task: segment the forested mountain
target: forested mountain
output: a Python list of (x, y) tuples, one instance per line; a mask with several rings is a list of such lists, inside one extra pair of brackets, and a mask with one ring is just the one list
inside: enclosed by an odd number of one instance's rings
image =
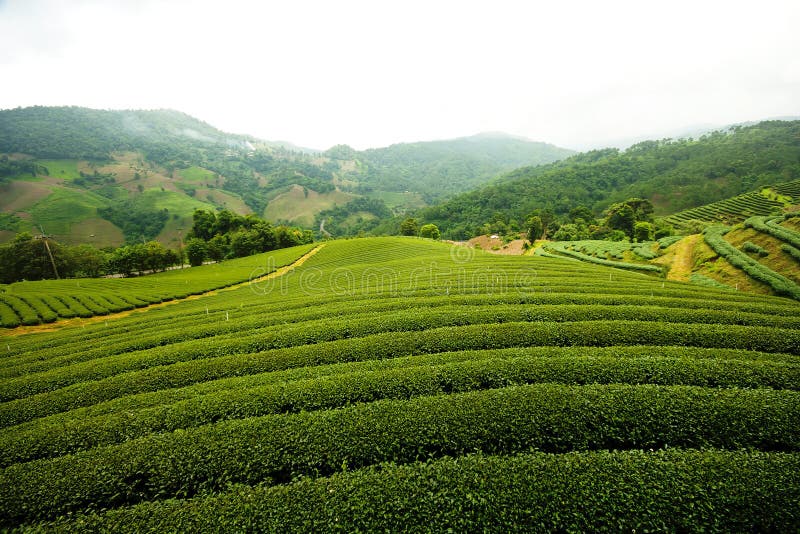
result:
[(0, 111), (0, 242), (12, 239), (15, 231), (44, 229), (69, 242), (91, 241), (102, 246), (156, 238), (165, 243), (177, 241), (195, 209), (228, 209), (243, 215), (251, 212), (273, 221), (318, 229), (324, 219), (333, 235), (346, 235), (374, 229), (377, 221), (473, 189), (505, 171), (524, 165), (552, 161), (571, 152), (564, 149), (498, 134), (487, 134), (449, 141), (404, 144), (360, 152), (342, 145), (322, 153), (240, 135), (228, 134), (183, 113), (170, 110), (114, 111), (69, 107), (33, 107)]
[(579, 154), (552, 164), (516, 169), (486, 187), (461, 195), (437, 206), (421, 210), (417, 214), (422, 221), (436, 223), (448, 237), (461, 238), (475, 236), (483, 224), (497, 220), (516, 221), (521, 228), (528, 214), (537, 209), (550, 209), (562, 216), (577, 206), (585, 205), (598, 214), (612, 203), (633, 197), (646, 198), (654, 204), (656, 215), (665, 215), (743, 193), (757, 188), (800, 178), (800, 121), (768, 121), (749, 126), (736, 126), (692, 139), (648, 141), (637, 144), (624, 151), (613, 149), (597, 150)]
[(244, 148), (252, 138), (224, 133), (201, 121), (183, 113), (171, 110), (131, 110), (119, 111), (99, 110), (76, 107), (38, 107), (18, 108), (0, 112), (0, 153), (23, 153), (43, 158), (100, 160), (108, 158), (112, 151), (143, 150), (156, 161), (171, 159), (201, 157), (201, 149), (221, 146)]
[(358, 152), (345, 145), (339, 145), (324, 153), (333, 160), (354, 160), (359, 164), (341, 174), (344, 178), (359, 182), (358, 192), (367, 193), (378, 190), (396, 192), (419, 191), (428, 203), (441, 201), (458, 193), (468, 191), (485, 183), (500, 173), (525, 165), (538, 165), (552, 162), (573, 155), (574, 151), (539, 142), (535, 142), (499, 133), (484, 133), (473, 136), (441, 141), (396, 144), (388, 147)]

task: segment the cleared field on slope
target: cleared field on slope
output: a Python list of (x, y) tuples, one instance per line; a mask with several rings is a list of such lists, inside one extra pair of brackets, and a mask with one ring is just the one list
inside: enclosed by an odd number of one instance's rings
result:
[(2, 526), (26, 525), (32, 529), (140, 531), (145, 530), (396, 530), (518, 528), (549, 530), (798, 530), (800, 522), (800, 317), (796, 301), (711, 289), (564, 259), (500, 256), (413, 238), (377, 238), (331, 242), (284, 276), (100, 324), (8, 339), (0, 364), (0, 519)]
[(284, 221), (306, 227), (312, 227), (316, 214), (326, 209), (345, 204), (357, 196), (338, 190), (323, 194), (294, 184), (290, 190), (277, 196), (269, 202), (264, 213), (264, 218), (271, 221)]

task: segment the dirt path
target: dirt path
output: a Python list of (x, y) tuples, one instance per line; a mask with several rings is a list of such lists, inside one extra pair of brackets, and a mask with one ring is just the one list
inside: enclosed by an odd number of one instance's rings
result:
[(267, 275), (223, 288), (209, 291), (203, 293), (169, 301), (147, 305), (143, 307), (105, 315), (99, 315), (88, 318), (79, 318), (61, 319), (51, 323), (29, 326), (21, 326), (10, 329), (0, 329), (0, 337), (14, 337), (19, 335), (54, 331), (71, 326), (85, 327), (86, 325), (123, 318), (135, 313), (144, 312), (152, 309), (164, 307), (186, 301), (194, 300), (243, 287), (256, 282), (260, 282), (282, 276), (301, 265), (309, 258), (318, 252), (325, 244), (321, 244), (290, 264), (279, 268)]
[(676, 244), (673, 252), (674, 256), (671, 266), (667, 275), (667, 280), (680, 281), (689, 281), (690, 276), (694, 267), (693, 254), (698, 241), (703, 236), (696, 234), (687, 237), (680, 241)]

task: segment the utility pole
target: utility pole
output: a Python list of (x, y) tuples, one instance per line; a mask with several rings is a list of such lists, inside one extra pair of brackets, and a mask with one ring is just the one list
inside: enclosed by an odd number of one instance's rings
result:
[(56, 264), (50, 248), (48, 241), (48, 237), (44, 231), (42, 226), (40, 224), (41, 235), (40, 237), (43, 241), (51, 263), (53, 270), (56, 279), (60, 279), (57, 270)]
[(179, 238), (179, 255), (180, 259), (181, 269), (184, 269), (184, 260), (183, 251), (182, 234), (183, 228), (178, 228)]

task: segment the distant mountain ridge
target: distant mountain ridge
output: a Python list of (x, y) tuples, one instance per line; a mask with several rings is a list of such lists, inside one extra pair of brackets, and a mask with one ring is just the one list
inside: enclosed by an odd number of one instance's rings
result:
[(483, 225), (499, 218), (522, 227), (527, 216), (536, 209), (551, 209), (558, 215), (566, 215), (574, 207), (584, 205), (598, 214), (612, 203), (632, 197), (647, 198), (655, 205), (657, 215), (666, 215), (737, 195), (765, 186), (800, 179), (800, 121), (766, 121), (748, 126), (735, 126), (694, 139), (643, 141), (623, 151), (612, 148), (581, 153), (551, 164), (519, 168), (474, 191), (459, 195), (439, 205), (418, 211), (417, 215), (422, 221), (436, 223), (450, 238), (461, 239), (477, 235)]
[(0, 111), (0, 242), (9, 239), (16, 230), (34, 229), (44, 223), (48, 231), (75, 242), (93, 236), (95, 244), (118, 244), (123, 238), (119, 225), (130, 214), (143, 222), (139, 225), (123, 225), (125, 240), (155, 237), (166, 243), (176, 242), (189, 224), (193, 209), (229, 209), (240, 214), (254, 212), (275, 222), (295, 224), (316, 230), (325, 216), (327, 229), (342, 235), (374, 230), (387, 213), (396, 215), (483, 185), (499, 175), (517, 167), (554, 161), (573, 153), (568, 150), (492, 132), (453, 140), (401, 144), (362, 152), (342, 145), (320, 153), (283, 143), (223, 132), (200, 120), (175, 110), (98, 110), (76, 107), (34, 107)]

